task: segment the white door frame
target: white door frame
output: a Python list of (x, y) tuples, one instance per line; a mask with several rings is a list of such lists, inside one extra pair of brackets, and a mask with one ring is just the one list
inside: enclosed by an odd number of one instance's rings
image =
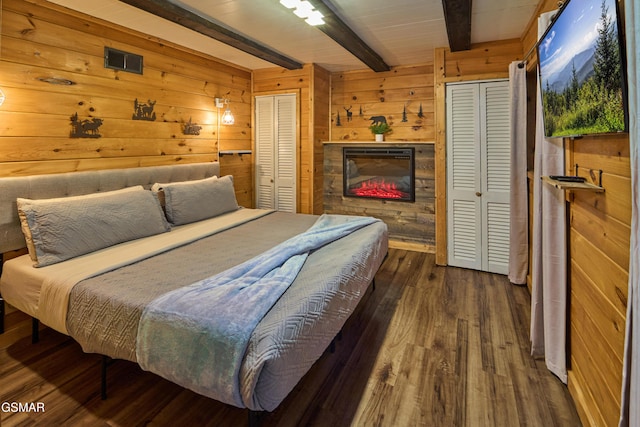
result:
[[(487, 112), (486, 94), (488, 89), (498, 86), (503, 90), (508, 78), (450, 83), (446, 85), (446, 111), (447, 139), (446, 144), (447, 162), (447, 259), (448, 265), (506, 274), (508, 267), (502, 260), (505, 244), (507, 248), (506, 257), (508, 261), (508, 237), (505, 240), (503, 219), (506, 214), (507, 234), (509, 221), (509, 180), (503, 181), (502, 159), (506, 156), (506, 167), (509, 168), (509, 152), (495, 151), (505, 146), (510, 150), (510, 144), (496, 128), (486, 129), (487, 120), (504, 118), (509, 120), (508, 103), (506, 103), (507, 111)], [(463, 110), (458, 111), (459, 115), (455, 117), (452, 114), (454, 103)], [(452, 145), (454, 136), (458, 144), (454, 149)], [(468, 90), (459, 89), (454, 95), (455, 87), (462, 87)], [(492, 132), (491, 142), (487, 136), (487, 132)], [(508, 123), (505, 130), (508, 139), (509, 129)], [(488, 171), (492, 171), (493, 175), (489, 176)], [(470, 121), (464, 120), (467, 115)], [(454, 175), (454, 162), (456, 166)]]

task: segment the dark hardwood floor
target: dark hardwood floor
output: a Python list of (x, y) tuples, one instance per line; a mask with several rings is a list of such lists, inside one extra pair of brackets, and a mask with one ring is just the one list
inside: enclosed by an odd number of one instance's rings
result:
[[(527, 288), (512, 286), (504, 276), (435, 265), (433, 255), (399, 250), (391, 250), (377, 277), (375, 291), (369, 290), (346, 325), (333, 353), (327, 351), (275, 412), (266, 414), (261, 423), (265, 426), (561, 426), (581, 426), (567, 388), (545, 368), (544, 362), (531, 358), (529, 338), (530, 298)], [(0, 402), (44, 403), (45, 412), (17, 413), (0, 411), (1, 425), (90, 426), (238, 426), (247, 424), (247, 411), (222, 404), (197, 395), (140, 369), (133, 363), (118, 361), (109, 366), (109, 398), (103, 402), (100, 397), (100, 356), (84, 353), (74, 341), (47, 328), (41, 328), (40, 343), (31, 344), (31, 321), (24, 315), (13, 310), (7, 317), (7, 332), (0, 336)]]

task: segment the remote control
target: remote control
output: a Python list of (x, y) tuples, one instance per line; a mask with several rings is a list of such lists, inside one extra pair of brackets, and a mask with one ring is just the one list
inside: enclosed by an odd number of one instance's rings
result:
[(586, 178), (581, 177), (577, 176), (563, 176), (551, 175), (553, 176), (549, 176), (549, 178), (559, 181), (566, 182), (574, 182), (581, 183), (586, 181)]

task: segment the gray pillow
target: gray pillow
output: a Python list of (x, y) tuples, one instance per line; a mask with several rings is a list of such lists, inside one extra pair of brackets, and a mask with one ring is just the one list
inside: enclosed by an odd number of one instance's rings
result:
[(239, 209), (235, 195), (232, 176), (228, 175), (221, 178), (209, 178), (200, 180), (163, 184), (156, 184), (151, 188), (155, 191), (162, 191), (164, 195), (166, 216), (169, 222), (174, 225), (180, 225), (214, 217), (227, 212)]
[(157, 198), (153, 193), (140, 186), (121, 190), (73, 197), (37, 200), (18, 198), (17, 202), (19, 214), (27, 241), (31, 240), (29, 247), (30, 253), (36, 267), (49, 265), (120, 243), (169, 231), (170, 227), (165, 218)]

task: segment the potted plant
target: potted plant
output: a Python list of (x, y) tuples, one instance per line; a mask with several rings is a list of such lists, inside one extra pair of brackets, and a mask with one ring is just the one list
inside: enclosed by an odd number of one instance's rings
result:
[(391, 129), (387, 122), (382, 122), (378, 123), (375, 123), (368, 127), (375, 136), (375, 140), (380, 142), (384, 140), (384, 134), (390, 131)]

